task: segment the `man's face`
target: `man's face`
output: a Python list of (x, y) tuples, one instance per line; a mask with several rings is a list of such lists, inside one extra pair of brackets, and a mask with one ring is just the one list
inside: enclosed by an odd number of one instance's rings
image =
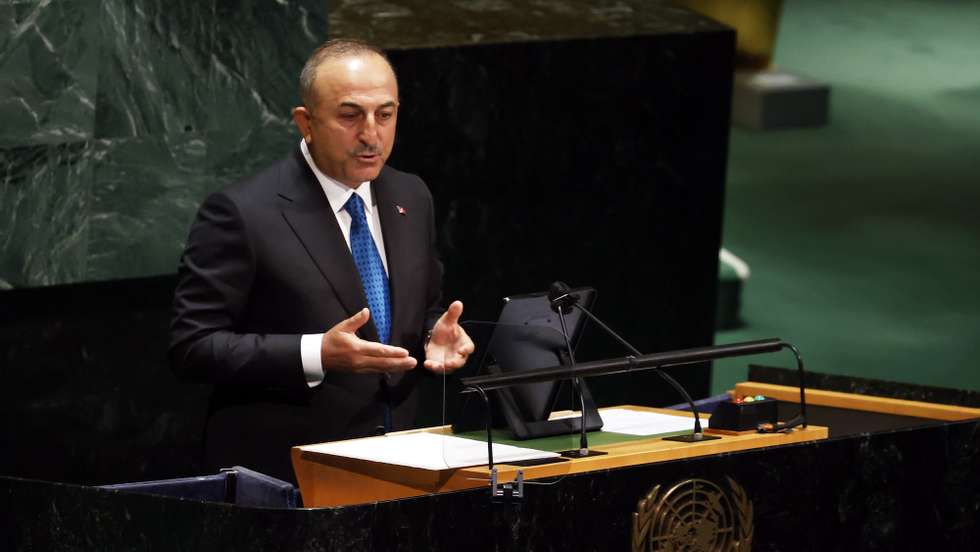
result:
[(330, 60), (320, 65), (314, 85), (315, 105), (293, 109), (293, 117), (307, 143), (316, 165), (327, 175), (353, 188), (357, 187), (363, 182), (375, 179), (391, 153), (395, 137), (398, 103), (398, 90), (394, 74), (384, 59), (372, 52)]

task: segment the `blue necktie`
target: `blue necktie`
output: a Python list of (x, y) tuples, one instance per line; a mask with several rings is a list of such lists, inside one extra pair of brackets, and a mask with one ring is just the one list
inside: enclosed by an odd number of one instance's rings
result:
[(388, 280), (380, 255), (370, 232), (365, 215), (363, 201), (358, 194), (354, 192), (344, 207), (351, 217), (350, 244), (353, 258), (361, 279), (370, 311), (371, 318), (378, 332), (380, 342), (387, 344), (390, 338), (390, 300)]

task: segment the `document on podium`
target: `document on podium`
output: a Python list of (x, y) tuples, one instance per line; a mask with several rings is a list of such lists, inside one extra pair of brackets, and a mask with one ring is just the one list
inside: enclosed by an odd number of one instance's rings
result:
[(602, 431), (626, 434), (647, 436), (688, 431), (694, 431), (694, 417), (678, 416), (654, 412), (639, 411), (619, 408), (612, 408), (600, 411), (603, 422)]
[[(382, 463), (436, 471), (488, 464), (487, 442), (434, 433), (418, 432), (416, 433), (392, 434), (377, 437), (304, 446), (304, 450), (312, 452)], [(500, 463), (560, 457), (555, 453), (495, 443), (493, 447), (494, 463)]]

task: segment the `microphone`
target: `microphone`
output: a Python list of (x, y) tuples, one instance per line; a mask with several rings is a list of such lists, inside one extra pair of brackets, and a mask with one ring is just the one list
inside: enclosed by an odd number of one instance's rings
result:
[(551, 284), (548, 294), (548, 298), (551, 305), (552, 310), (557, 313), (567, 313), (571, 311), (571, 307), (577, 304), (578, 300), (571, 292), (570, 288), (563, 282), (558, 281)]
[[(552, 309), (562, 317), (562, 325), (564, 330), (563, 312), (569, 312), (573, 307), (577, 308), (591, 320), (621, 344), (635, 356), (642, 356), (641, 352), (633, 346), (578, 302), (568, 285), (560, 281), (556, 281), (550, 285), (548, 296)], [(676, 380), (657, 366), (653, 369), (669, 384), (680, 393), (683, 398), (688, 404), (694, 417), (694, 430), (693, 435), (684, 435), (664, 439), (687, 442), (717, 439), (717, 436), (704, 435), (702, 428), (699, 413), (693, 400), (683, 387)], [(583, 434), (584, 432), (584, 407), (583, 409)]]
[[(576, 364), (573, 350), (571, 345), (564, 314), (570, 313), (572, 307), (577, 303), (577, 299), (570, 292), (567, 286), (563, 284), (564, 288), (557, 288), (554, 283), (549, 290), (548, 297), (552, 310), (558, 314), (570, 366), (574, 368)], [(586, 422), (587, 414), (581, 377), (575, 377), (571, 379), (578, 399), (581, 413), (580, 436), (580, 449), (562, 452), (562, 456), (580, 458), (591, 456), (607, 454), (599, 451), (589, 451), (587, 433), (587, 426)]]

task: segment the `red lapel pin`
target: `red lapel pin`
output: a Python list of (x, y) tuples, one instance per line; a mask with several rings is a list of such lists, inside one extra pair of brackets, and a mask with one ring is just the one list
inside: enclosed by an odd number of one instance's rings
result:
[(407, 210), (403, 207), (399, 205), (396, 204), (395, 207), (397, 212), (401, 215), (405, 215), (407, 214)]

